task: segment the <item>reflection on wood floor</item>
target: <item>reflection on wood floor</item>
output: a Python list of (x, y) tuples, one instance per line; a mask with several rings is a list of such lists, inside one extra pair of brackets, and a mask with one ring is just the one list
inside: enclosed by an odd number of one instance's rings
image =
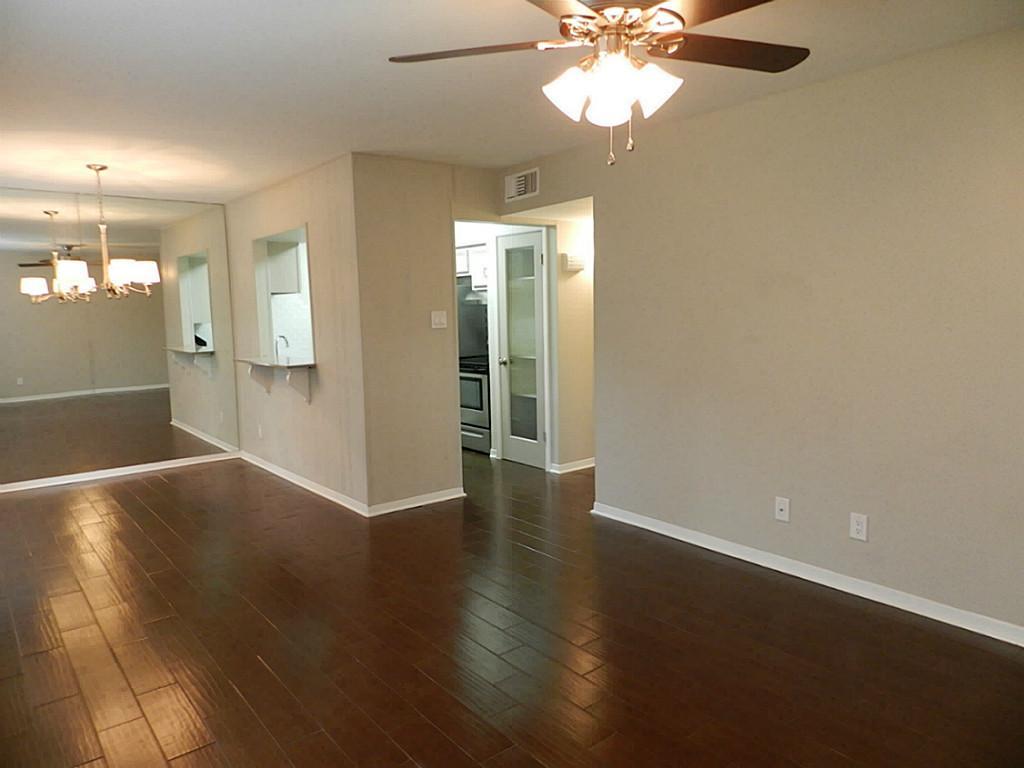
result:
[(170, 425), (170, 406), (168, 390), (128, 392), (16, 403), (0, 404), (0, 484), (216, 453), (221, 450)]
[(237, 460), (91, 485), (5, 495), (0, 504), (0, 766), (128, 765), (221, 766), (631, 766), (1024, 766), (1024, 658), (1018, 649), (593, 516), (593, 472), (553, 478), (537, 470), (466, 455), (467, 499), (366, 520)]

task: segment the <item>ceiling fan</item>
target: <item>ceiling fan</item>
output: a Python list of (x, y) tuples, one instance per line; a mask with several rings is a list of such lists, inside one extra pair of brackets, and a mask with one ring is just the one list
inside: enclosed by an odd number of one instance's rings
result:
[[(683, 80), (634, 55), (633, 48), (643, 49), (652, 57), (705, 63), (771, 73), (786, 71), (806, 59), (810, 52), (807, 48), (690, 33), (690, 28), (772, 0), (557, 0), (526, 0), (559, 19), (560, 39), (521, 42), (390, 57), (392, 63), (411, 63), (524, 50), (544, 51), (588, 47), (595, 51), (542, 89), (549, 100), (572, 120), (579, 122), (585, 113), (589, 122), (609, 129), (612, 143), (616, 126), (629, 124), (628, 150), (633, 151), (632, 124), (633, 104), (639, 104), (643, 116), (648, 119), (680, 88)], [(614, 164), (615, 158), (612, 144), (608, 163)]]
[[(73, 259), (73, 253), (74, 249), (84, 247), (84, 244), (63, 244), (55, 247), (58, 249), (51, 252), (59, 259)], [(53, 256), (33, 262), (24, 262), (16, 264), (19, 268), (52, 267), (53, 263)], [(87, 262), (91, 265), (96, 265), (92, 262)]]

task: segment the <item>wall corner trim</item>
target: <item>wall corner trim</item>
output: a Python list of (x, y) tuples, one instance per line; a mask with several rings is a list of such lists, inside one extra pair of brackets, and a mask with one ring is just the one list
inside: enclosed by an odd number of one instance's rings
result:
[(239, 458), (237, 450), (228, 452), (181, 458), (78, 473), (0, 484), (0, 494), (79, 483), (90, 482), (131, 475), (165, 471), (172, 469)]
[(376, 516), (427, 505), (466, 497), (466, 493), (462, 487), (457, 487), (383, 503), (370, 505), (368, 516)]
[(246, 451), (241, 451), (239, 455), (242, 459), (291, 483), (337, 504), (364, 517), (372, 517), (463, 497), (466, 495), (462, 487), (449, 489), (379, 504), (369, 505), (313, 481)]
[(18, 403), (59, 399), (66, 399), (86, 396), (170, 389), (168, 382), (159, 384), (137, 385), (127, 386), (98, 388), (33, 395), (0, 398), (0, 403)]
[(704, 533), (600, 503), (595, 502), (592, 514), (637, 527), (764, 567), (955, 626), (1009, 643), (1024, 647), (1024, 627), (941, 603), (782, 556), (715, 537)]
[(363, 516), (369, 516), (369, 510), (367, 504), (311, 480), (244, 450), (239, 453), (242, 459), (293, 484), (357, 513)]
[(228, 443), (205, 432), (178, 420), (172, 418), (170, 422), (171, 425), (225, 451), (234, 452), (238, 452), (238, 446)]
[(552, 463), (548, 471), (553, 474), (560, 475), (595, 467), (595, 461), (594, 457), (587, 458), (562, 464), (558, 464)]

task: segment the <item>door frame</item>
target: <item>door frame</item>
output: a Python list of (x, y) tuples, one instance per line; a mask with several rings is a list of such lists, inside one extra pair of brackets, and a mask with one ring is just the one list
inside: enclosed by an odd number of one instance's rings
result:
[[(544, 373), (546, 394), (542, 417), (545, 439), (545, 471), (551, 471), (553, 459), (552, 447), (554, 442), (553, 419), (556, 412), (553, 400), (558, 396), (554, 386), (553, 324), (551, 287), (553, 283), (550, 278), (552, 265), (557, 266), (557, 228), (549, 223), (534, 223), (527, 221), (507, 221), (452, 217), (453, 232), (452, 271), (454, 286), (454, 273), (455, 251), (458, 245), (454, 230), (456, 222), (497, 227), (516, 227), (520, 234), (540, 230), (543, 234), (543, 259), (541, 273), (542, 297), (541, 308)], [(489, 347), (489, 384), (491, 392), (491, 423), (492, 443), (490, 459), (504, 460), (501, 437), (506, 416), (501, 406), (500, 371), (497, 345), (492, 343)], [(488, 339), (497, 339), (499, 334), (498, 321), (498, 267), (497, 238), (505, 233), (495, 231), (493, 239), (489, 244), (490, 266), (495, 279), (490, 281), (488, 287)], [(458, 374), (458, 323), (456, 322), (455, 368)], [(461, 447), (461, 424), (455, 424), (457, 444)]]

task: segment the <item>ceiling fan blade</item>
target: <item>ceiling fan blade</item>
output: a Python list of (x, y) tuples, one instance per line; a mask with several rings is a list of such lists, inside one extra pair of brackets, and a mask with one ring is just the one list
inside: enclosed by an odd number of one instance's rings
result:
[(548, 40), (544, 41), (534, 41), (467, 48), (390, 57), (389, 61), (395, 63), (411, 63), (463, 57), (508, 52), (528, 50), (547, 50), (559, 48), (578, 47), (579, 43), (574, 41), (556, 40)]
[(24, 263), (19, 263), (16, 265), (20, 268), (47, 267), (52, 266), (52, 261), (38, 261), (40, 262)]
[(580, 0), (528, 0), (526, 1), (557, 18), (561, 18), (565, 16), (580, 16), (593, 18), (596, 15), (589, 9), (585, 3)]
[(770, 1), (772, 0), (665, 0), (657, 7), (673, 11), (682, 17), (687, 29), (692, 28), (700, 24), (738, 12)]
[[(658, 41), (658, 45), (649, 48), (648, 53), (655, 57), (712, 64), (773, 73), (785, 71), (804, 61), (811, 52), (805, 48), (720, 37), (681, 33)], [(660, 46), (668, 46), (679, 41), (679, 47), (673, 51)]]

